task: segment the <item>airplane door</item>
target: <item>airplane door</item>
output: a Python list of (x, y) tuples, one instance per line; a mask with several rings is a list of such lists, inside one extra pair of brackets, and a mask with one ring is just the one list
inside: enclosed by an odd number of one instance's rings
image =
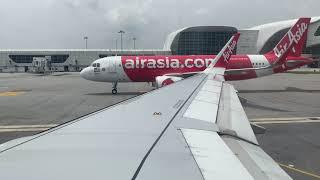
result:
[(111, 73), (116, 73), (116, 61), (114, 59), (110, 59), (108, 62), (109, 64), (108, 69), (109, 67), (108, 71)]
[(106, 68), (106, 76), (108, 80), (108, 81), (117, 82), (118, 80), (117, 66), (117, 62), (116, 59), (110, 58), (106, 63), (107, 67)]

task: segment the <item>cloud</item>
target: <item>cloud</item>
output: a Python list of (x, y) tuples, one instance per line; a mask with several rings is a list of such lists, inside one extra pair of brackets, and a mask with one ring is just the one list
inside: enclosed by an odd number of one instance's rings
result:
[(196, 10), (195, 11), (195, 15), (205, 15), (209, 14), (209, 10), (206, 8), (201, 8)]
[(320, 3), (318, 0), (306, 0), (302, 1), (294, 0), (284, 0), (280, 1), (272, 0), (245, 0), (238, 2), (227, 0), (201, 0), (196, 2), (192, 0), (120, 0), (116, 1), (110, 0), (30, 0), (26, 1), (16, 0), (1, 0), (0, 13), (0, 20), (1, 24), (0, 33), (0, 48), (84, 48), (84, 42), (83, 37), (88, 36), (89, 48), (114, 48), (116, 39), (119, 41), (119, 34), (117, 33), (120, 29), (125, 31), (124, 40), (124, 48), (132, 48), (132, 38), (137, 37), (137, 48), (162, 48), (164, 42), (167, 34), (180, 28), (188, 26), (205, 25), (228, 25), (243, 28), (270, 22), (288, 19), (296, 18), (300, 16), (317, 16)]

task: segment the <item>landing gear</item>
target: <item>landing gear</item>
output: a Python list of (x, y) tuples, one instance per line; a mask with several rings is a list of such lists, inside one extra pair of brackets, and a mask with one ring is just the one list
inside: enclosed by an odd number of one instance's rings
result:
[(114, 82), (113, 85), (112, 95), (113, 94), (117, 94), (117, 86), (118, 82)]
[(112, 92), (112, 94), (117, 94), (117, 89), (113, 89)]

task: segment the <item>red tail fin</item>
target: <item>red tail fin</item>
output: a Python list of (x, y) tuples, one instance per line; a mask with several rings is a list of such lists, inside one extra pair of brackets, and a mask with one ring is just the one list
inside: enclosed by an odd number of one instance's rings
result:
[(235, 33), (221, 50), (215, 58), (215, 63), (216, 64), (212, 63), (202, 72), (205, 73), (210, 73), (214, 69), (217, 67), (224, 70), (221, 71), (222, 74), (220, 75), (223, 75), (226, 67), (232, 55), (236, 48), (240, 33)]
[(215, 58), (216, 60), (217, 58), (216, 65), (215, 63), (214, 67), (226, 67), (227, 64), (237, 45), (238, 40), (240, 36), (240, 33), (235, 33), (237, 34), (234, 34), (224, 47), (222, 49), (219, 53)]
[(282, 56), (288, 49), (293, 42), (292, 47), (289, 51), (287, 55), (288, 56), (300, 56), (304, 47), (304, 43), (305, 43), (307, 37), (308, 27), (310, 23), (310, 18), (299, 18), (299, 19), (294, 26), (292, 26), (286, 34), (275, 47), (273, 50), (266, 54), (272, 54), (278, 57), (278, 58)]

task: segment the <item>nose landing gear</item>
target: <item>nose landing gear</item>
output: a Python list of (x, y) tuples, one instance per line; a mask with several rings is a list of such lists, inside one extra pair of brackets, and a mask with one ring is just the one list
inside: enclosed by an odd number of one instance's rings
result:
[(114, 82), (113, 85), (112, 95), (113, 94), (117, 94), (117, 86), (118, 82)]
[(112, 94), (117, 94), (117, 89), (113, 89), (112, 92)]

